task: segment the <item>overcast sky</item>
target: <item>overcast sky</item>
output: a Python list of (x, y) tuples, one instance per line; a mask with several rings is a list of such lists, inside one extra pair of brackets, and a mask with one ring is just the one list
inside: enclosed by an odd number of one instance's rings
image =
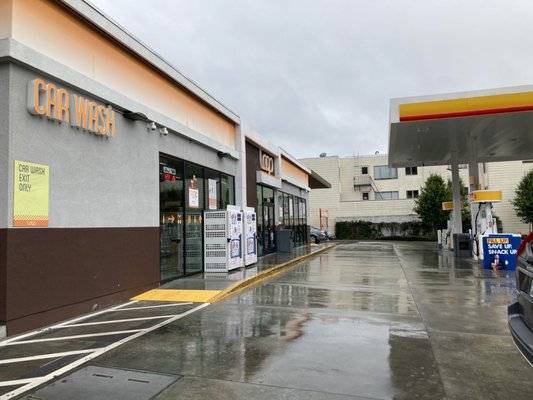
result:
[(89, 0), (96, 6), (240, 117), (243, 122), (297, 158), (315, 157), (322, 153), (343, 156), (387, 153), (389, 102), (392, 98), (533, 84), (533, 1), (529, 0), (126, 0)]

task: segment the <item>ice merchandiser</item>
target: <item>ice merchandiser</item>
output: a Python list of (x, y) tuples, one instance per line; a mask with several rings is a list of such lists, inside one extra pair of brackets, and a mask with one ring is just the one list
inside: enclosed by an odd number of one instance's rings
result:
[(244, 219), (245, 252), (244, 256), (245, 266), (253, 264), (257, 262), (257, 233), (256, 214), (254, 208), (249, 207), (245, 207), (243, 211)]
[(204, 211), (204, 246), (205, 272), (226, 272), (243, 266), (243, 213), (237, 206), (228, 206), (226, 210), (208, 211)]

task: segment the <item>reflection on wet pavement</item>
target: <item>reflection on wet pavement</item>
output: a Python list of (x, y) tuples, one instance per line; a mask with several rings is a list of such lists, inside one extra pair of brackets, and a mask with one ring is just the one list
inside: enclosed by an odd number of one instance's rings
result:
[(511, 302), (514, 288), (514, 272), (503, 271), (497, 276), (483, 270), (472, 259), (455, 259), (449, 254), (440, 252), (435, 243), (384, 242), (340, 243), (336, 248), (297, 265), (272, 279), (161, 328), (104, 355), (96, 361), (100, 365), (184, 376), (155, 399), (303, 399), (527, 399), (533, 390), (530, 368), (514, 348), (507, 329), (506, 306)]
[(341, 395), (380, 399), (399, 398), (444, 398), (444, 392), (426, 329), (420, 318), (405, 275), (391, 243), (374, 245), (368, 243), (361, 245), (338, 246), (335, 250), (322, 254), (247, 292), (205, 309), (201, 314), (191, 315), (186, 324), (172, 324), (140, 339), (141, 343), (105, 356), (103, 361), (107, 366), (127, 364), (129, 368), (150, 370), (218, 380), (227, 380), (292, 389), (303, 392), (319, 392), (326, 396)]

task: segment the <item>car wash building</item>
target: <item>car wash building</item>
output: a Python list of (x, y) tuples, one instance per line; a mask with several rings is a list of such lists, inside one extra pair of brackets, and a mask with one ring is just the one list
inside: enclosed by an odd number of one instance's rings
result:
[[(203, 271), (203, 210), (224, 209), (228, 205), (246, 206), (246, 141), (238, 116), (86, 2), (78, 0), (0, 0), (0, 219), (0, 326), (10, 335), (124, 300), (167, 281)], [(269, 187), (284, 187), (280, 178), (274, 183), (266, 177), (259, 184)], [(300, 185), (304, 193), (309, 189), (303, 170)], [(268, 154), (280, 158), (274, 145)], [(258, 186), (253, 185), (255, 203)]]

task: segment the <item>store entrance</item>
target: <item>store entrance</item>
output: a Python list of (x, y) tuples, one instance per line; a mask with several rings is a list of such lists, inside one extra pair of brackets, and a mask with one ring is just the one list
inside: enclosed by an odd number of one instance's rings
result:
[(188, 275), (202, 272), (204, 267), (203, 250), (203, 209), (223, 209), (235, 202), (234, 177), (202, 166), (160, 154), (160, 278), (162, 282)]
[(276, 250), (275, 242), (276, 236), (275, 225), (274, 200), (274, 189), (258, 185), (257, 188), (258, 202), (257, 209), (258, 213), (257, 217), (257, 221), (259, 252), (259, 256), (274, 253)]
[(183, 163), (180, 161), (161, 158), (160, 161), (160, 253), (160, 277), (161, 281), (165, 281), (185, 275), (184, 256), (184, 218), (183, 195), (184, 180), (183, 177)]
[(263, 245), (265, 254), (269, 254), (276, 251), (275, 244), (275, 233), (274, 210), (274, 204), (267, 204), (263, 206), (264, 228), (265, 226), (264, 235), (264, 241)]

